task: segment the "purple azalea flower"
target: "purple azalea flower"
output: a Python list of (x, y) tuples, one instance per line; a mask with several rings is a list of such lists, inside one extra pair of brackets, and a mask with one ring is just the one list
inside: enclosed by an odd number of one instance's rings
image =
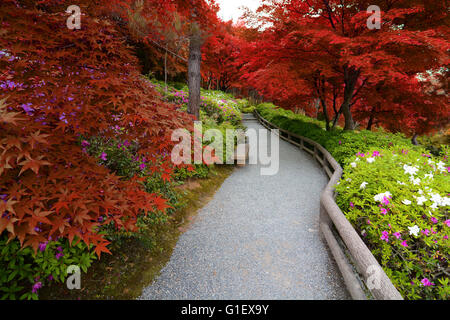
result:
[(350, 207), (352, 207), (353, 209), (354, 205), (353, 202), (350, 202)]
[(34, 284), (32, 288), (32, 293), (37, 293), (40, 288), (42, 288), (42, 283), (40, 282), (38, 282)]
[(53, 274), (52, 276), (51, 274), (48, 278), (49, 282), (50, 281), (54, 280)]
[(144, 170), (146, 168), (146, 164), (145, 163), (141, 163), (143, 164), (140, 164), (139, 168), (141, 169), (139, 170)]
[(437, 224), (438, 222), (438, 221), (435, 217), (431, 217), (431, 222), (432, 220), (433, 224)]
[(106, 161), (107, 161), (107, 154), (104, 152), (103, 152), (100, 157), (101, 160)]
[(39, 244), (39, 249), (41, 252), (45, 251), (46, 247), (48, 243), (47, 241)]
[(83, 140), (81, 144), (83, 147), (87, 147), (91, 145), (90, 144), (88, 141), (84, 140), (84, 142)]
[(60, 252), (55, 255), (55, 256), (58, 261), (62, 256), (63, 258), (64, 254)]

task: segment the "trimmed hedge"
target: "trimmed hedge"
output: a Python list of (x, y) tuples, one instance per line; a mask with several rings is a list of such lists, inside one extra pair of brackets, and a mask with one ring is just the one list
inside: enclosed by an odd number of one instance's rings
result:
[(379, 131), (345, 131), (340, 128), (335, 129), (331, 131), (326, 131), (324, 122), (302, 115), (295, 114), (291, 111), (279, 108), (272, 104), (268, 103), (264, 103), (257, 106), (257, 111), (267, 120), (281, 128), (304, 137), (311, 139), (317, 142), (327, 149), (339, 163), (343, 166), (347, 163), (349, 158), (354, 156), (359, 152), (365, 152), (371, 148), (385, 149), (395, 145), (397, 147), (418, 150), (422, 148), (412, 145), (410, 140), (400, 133), (396, 134), (389, 133), (380, 129)]

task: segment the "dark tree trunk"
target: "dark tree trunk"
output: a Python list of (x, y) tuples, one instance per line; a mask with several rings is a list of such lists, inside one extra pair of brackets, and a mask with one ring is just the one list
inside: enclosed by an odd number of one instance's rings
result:
[(167, 87), (168, 78), (167, 61), (167, 53), (168, 45), (166, 45), (166, 49), (164, 59), (164, 70), (165, 86), (165, 92), (167, 93), (168, 88)]
[(376, 107), (374, 106), (371, 111), (370, 117), (368, 123), (367, 130), (370, 131), (372, 130), (372, 127), (374, 123), (375, 119), (376, 111)]
[(201, 48), (202, 44), (201, 31), (197, 23), (193, 22), (191, 28), (191, 33), (189, 49), (188, 72), (189, 100), (188, 108), (188, 112), (193, 115), (199, 120), (200, 116), (199, 111), (200, 105), (201, 69)]
[(344, 100), (341, 108), (345, 118), (345, 125), (344, 130), (350, 130), (348, 131), (354, 130), (356, 126), (354, 121), (352, 115), (350, 108), (352, 100), (354, 95), (356, 83), (359, 76), (359, 71), (357, 71), (352, 68), (350, 70), (346, 67), (344, 68), (345, 78)]
[(412, 138), (412, 144), (416, 146), (420, 145), (419, 144), (418, 140), (417, 139), (419, 135), (418, 134), (414, 134), (414, 136)]

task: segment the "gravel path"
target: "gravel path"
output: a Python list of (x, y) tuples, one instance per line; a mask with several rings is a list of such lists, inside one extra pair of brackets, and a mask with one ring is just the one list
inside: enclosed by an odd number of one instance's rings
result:
[[(162, 270), (160, 275), (149, 287), (145, 288), (140, 299), (182, 299), (255, 300), (278, 299), (292, 300), (315, 299), (350, 299), (340, 274), (319, 232), (319, 201), (320, 195), (327, 182), (326, 178), (319, 167), (310, 156), (287, 142), (280, 140), (280, 170), (276, 176), (260, 176), (260, 165), (252, 165), (237, 169), (233, 173), (224, 183), (209, 203), (199, 211), (195, 221), (188, 231), (181, 236), (168, 263)], [(246, 125), (250, 128), (262, 129), (261, 125), (255, 121), (246, 121)]]

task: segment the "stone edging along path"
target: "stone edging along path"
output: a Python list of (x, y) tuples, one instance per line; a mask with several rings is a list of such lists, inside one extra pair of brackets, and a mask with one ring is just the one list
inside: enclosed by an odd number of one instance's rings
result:
[[(282, 139), (298, 147), (312, 155), (320, 164), (330, 179), (328, 184), (322, 193), (320, 207), (320, 229), (329, 246), (343, 277), (348, 290), (354, 300), (367, 300), (366, 290), (368, 289), (373, 298), (379, 300), (403, 300), (403, 298), (351, 224), (335, 202), (335, 196), (334, 187), (341, 178), (343, 173), (343, 169), (327, 150), (314, 141), (297, 135), (280, 128), (261, 117), (259, 113), (255, 111), (256, 118), (263, 126), (270, 130), (275, 129), (279, 130)], [(361, 277), (364, 283), (361, 283)]]

